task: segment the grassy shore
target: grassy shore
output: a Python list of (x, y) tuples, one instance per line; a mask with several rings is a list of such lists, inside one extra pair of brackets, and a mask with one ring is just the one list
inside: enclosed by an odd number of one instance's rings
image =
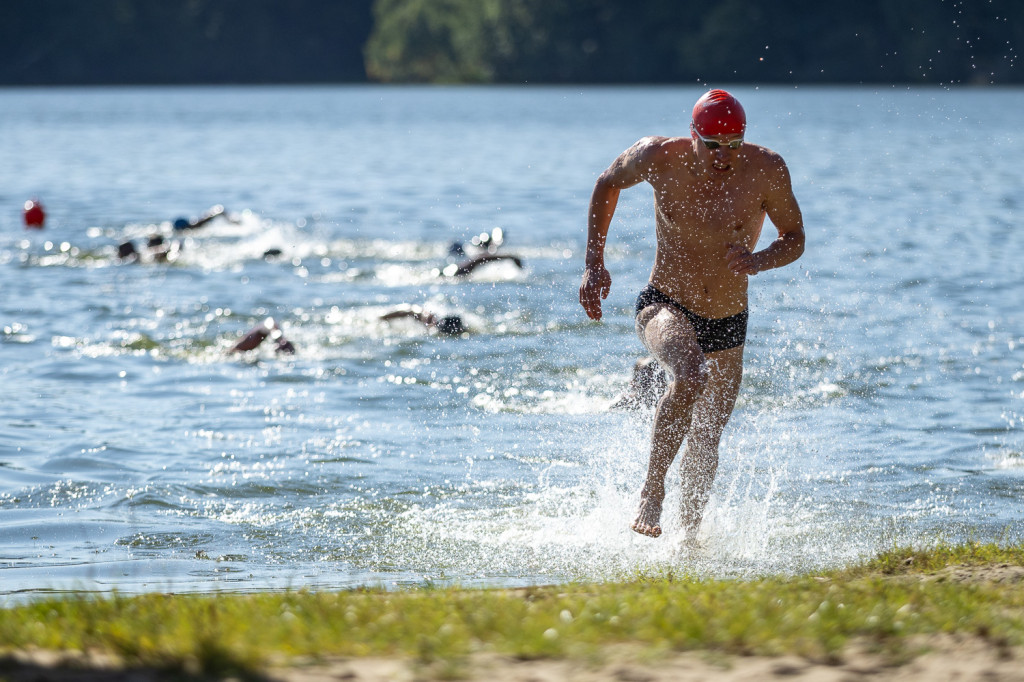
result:
[(968, 635), (1009, 651), (1024, 644), (1024, 547), (975, 543), (922, 550), (895, 549), (859, 566), (813, 575), (742, 580), (697, 580), (682, 576), (643, 577), (624, 582), (562, 585), (510, 590), (421, 589), (397, 592), (363, 590), (334, 593), (295, 592), (201, 596), (165, 595), (82, 597), (41, 601), (0, 611), (0, 650), (9, 657), (19, 651), (86, 652), (123, 665), (192, 676), (258, 678), (270, 666), (345, 657), (400, 658), (456, 678), (469, 657), (485, 652), (521, 659), (567, 659), (598, 662), (622, 645), (648, 660), (679, 651), (700, 651), (715, 655), (794, 655), (820, 661), (840, 660), (853, 641), (898, 664), (919, 654), (921, 635)]

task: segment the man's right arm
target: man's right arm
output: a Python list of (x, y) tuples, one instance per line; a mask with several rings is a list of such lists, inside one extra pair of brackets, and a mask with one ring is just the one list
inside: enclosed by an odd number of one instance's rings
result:
[(579, 294), (580, 302), (590, 319), (601, 320), (601, 300), (607, 298), (611, 284), (611, 277), (604, 265), (604, 254), (608, 231), (616, 208), (620, 190), (636, 185), (645, 179), (643, 170), (646, 166), (650, 149), (655, 142), (654, 138), (644, 138), (620, 155), (601, 175), (596, 182), (589, 204), (585, 268)]

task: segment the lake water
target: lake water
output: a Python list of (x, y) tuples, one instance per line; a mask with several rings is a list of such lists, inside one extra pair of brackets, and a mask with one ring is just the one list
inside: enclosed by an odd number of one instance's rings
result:
[[(0, 435), (0, 598), (7, 603), (70, 590), (187, 592), (444, 584), (503, 586), (611, 579), (649, 571), (738, 578), (841, 566), (897, 545), (966, 540), (1020, 541), (1024, 462), (1024, 243), (1019, 89), (733, 88), (749, 114), (748, 139), (774, 148), (788, 161), (807, 226), (807, 251), (798, 263), (753, 278), (744, 386), (721, 447), (721, 467), (696, 551), (680, 545), (675, 485), (666, 503), (666, 535), (654, 541), (628, 531), (646, 464), (651, 415), (608, 411), (642, 352), (633, 330), (632, 307), (654, 257), (652, 195), (647, 185), (625, 191), (608, 241), (613, 286), (603, 323), (590, 323), (577, 303), (587, 203), (595, 178), (618, 153), (646, 134), (687, 134), (688, 112), (703, 88), (207, 88), (0, 90), (0, 376), (4, 390)], [(441, 276), (449, 245), (499, 227), (506, 235), (501, 251), (522, 257), (525, 270), (495, 262), (458, 281)], [(413, 322), (382, 323), (379, 316), (404, 304), (463, 316), (470, 330), (463, 338), (437, 337)], [(173, 263), (118, 263), (117, 244), (158, 233), (183, 242)], [(268, 315), (274, 317), (298, 352), (277, 356), (269, 343), (246, 355), (226, 353), (235, 340)], [(174, 219), (194, 216), (223, 203), (231, 219), (175, 234)], [(25, 230), (20, 206), (37, 195), (49, 213), (44, 231)]]

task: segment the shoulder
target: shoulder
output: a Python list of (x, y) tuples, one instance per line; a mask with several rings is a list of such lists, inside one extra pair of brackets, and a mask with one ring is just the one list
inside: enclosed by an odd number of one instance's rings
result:
[(778, 172), (779, 171), (786, 171), (787, 167), (785, 162), (781, 155), (765, 146), (749, 143), (745, 146), (749, 148), (748, 154), (750, 159), (757, 165), (767, 170)]
[(633, 153), (639, 160), (654, 161), (663, 157), (679, 153), (690, 149), (690, 142), (689, 138), (654, 136), (646, 136), (637, 141), (626, 153)]
[(779, 227), (777, 211), (782, 207), (795, 210), (795, 215), (800, 214), (793, 193), (792, 179), (786, 163), (780, 154), (768, 148), (756, 145), (751, 145), (752, 151), (750, 158), (755, 173), (753, 182), (759, 187), (774, 224)]
[(747, 154), (748, 162), (758, 178), (769, 188), (784, 190), (789, 187), (791, 182), (788, 167), (782, 156), (769, 148), (754, 144), (743, 145), (748, 148)]
[(640, 139), (619, 155), (613, 163), (602, 174), (598, 182), (611, 187), (622, 189), (651, 179), (663, 173), (667, 168), (678, 165), (678, 158), (692, 149), (687, 138), (672, 138), (660, 136), (648, 136)]
[(663, 170), (667, 166), (676, 166), (680, 157), (687, 158), (692, 154), (692, 144), (690, 138), (655, 136), (649, 136), (640, 139), (621, 156), (623, 162), (643, 174)]

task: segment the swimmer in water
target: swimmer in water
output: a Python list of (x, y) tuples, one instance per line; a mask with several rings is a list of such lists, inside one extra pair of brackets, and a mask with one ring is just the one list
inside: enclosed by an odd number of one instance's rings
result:
[(457, 264), (453, 263), (448, 265), (439, 272), (446, 277), (465, 277), (469, 275), (478, 267), (487, 263), (502, 261), (508, 261), (513, 263), (520, 269), (524, 268), (522, 259), (518, 256), (501, 254), (495, 254), (485, 253)]
[(176, 260), (180, 250), (180, 243), (176, 240), (168, 242), (159, 234), (150, 236), (147, 242), (148, 253), (154, 261), (164, 263)]
[(122, 263), (133, 262), (137, 262), (139, 258), (139, 252), (132, 241), (128, 240), (118, 245), (118, 258)]
[(473, 237), (470, 242), (476, 253), (473, 257), (468, 254), (463, 243), (459, 241), (452, 242), (449, 247), (448, 254), (449, 264), (442, 268), (434, 271), (435, 275), (458, 278), (467, 277), (477, 268), (488, 263), (503, 261), (511, 262), (520, 269), (524, 267), (522, 257), (497, 252), (505, 240), (505, 233), (501, 227), (496, 227), (489, 233), (484, 232)]
[(281, 354), (295, 354), (295, 349), (292, 343), (285, 338), (282, 331), (272, 317), (268, 317), (261, 323), (249, 330), (228, 352), (232, 353), (245, 352), (258, 348), (268, 337), (274, 342), (275, 352)]
[(145, 251), (139, 251), (131, 240), (125, 241), (118, 245), (118, 260), (122, 263), (141, 263), (145, 259), (150, 262), (159, 263), (173, 262), (180, 255), (181, 245), (176, 239), (168, 243), (160, 234), (153, 234), (147, 240)]
[(232, 222), (238, 221), (228, 218), (224, 206), (218, 204), (212, 207), (202, 215), (197, 218), (191, 219), (180, 217), (173, 222), (173, 226), (174, 230), (178, 231), (194, 229), (205, 226), (216, 218), (223, 216)]
[[(635, 325), (640, 341), (668, 375), (666, 388), (655, 411), (648, 469), (632, 530), (654, 538), (662, 534), (661, 518), (667, 472), (685, 440), (686, 445), (681, 464), (682, 494), (681, 521), (689, 542), (695, 541), (717, 470), (719, 440), (732, 412), (741, 383), (748, 312), (748, 279), (756, 274), (792, 263), (803, 254), (805, 239), (802, 216), (785, 162), (775, 151), (745, 141), (745, 111), (735, 97), (722, 90), (711, 90), (698, 99), (693, 109), (688, 137), (644, 137), (624, 152), (598, 177), (589, 204), (586, 261), (578, 298), (590, 319), (601, 320), (601, 302), (610, 292), (611, 277), (603, 262), (607, 236), (620, 192), (645, 181), (654, 189), (657, 248), (649, 282), (637, 298)], [(779, 235), (767, 248), (755, 252), (765, 216), (771, 220)]]
[(467, 330), (460, 315), (449, 315), (439, 317), (431, 313), (423, 311), (420, 307), (414, 306), (408, 309), (397, 310), (384, 314), (380, 319), (388, 322), (398, 319), (412, 319), (424, 325), (428, 330), (432, 330), (441, 335), (455, 337), (462, 336)]
[[(506, 236), (505, 231), (500, 227), (495, 227), (490, 233), (484, 232), (472, 237), (470, 241), (471, 245), (477, 250), (493, 254), (501, 247), (505, 240)], [(455, 241), (450, 244), (448, 252), (449, 256), (453, 258), (467, 259), (468, 257), (464, 244), (460, 241)]]

